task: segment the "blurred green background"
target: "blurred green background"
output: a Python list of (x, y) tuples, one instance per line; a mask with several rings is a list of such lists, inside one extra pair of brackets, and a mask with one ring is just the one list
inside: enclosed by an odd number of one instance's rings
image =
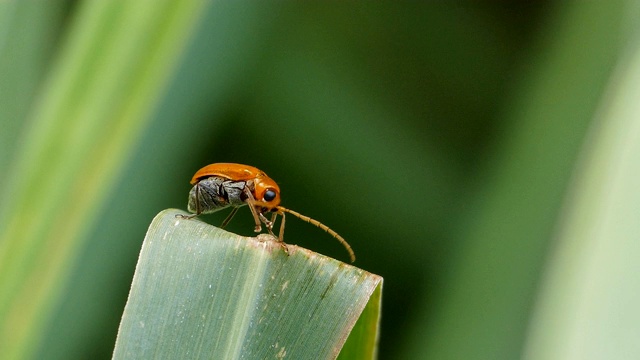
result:
[[(598, 142), (597, 119), (617, 91), (614, 73), (638, 47), (638, 1), (583, 2), (541, 1), (515, 5), (405, 3), (181, 2), (161, 2), (7, 1), (0, 4), (0, 227), (1, 315), (3, 337), (24, 325), (28, 346), (27, 357), (54, 359), (110, 358), (143, 236), (152, 218), (164, 208), (185, 208), (191, 175), (202, 166), (216, 162), (246, 163), (261, 168), (281, 185), (283, 205), (323, 222), (347, 239), (358, 256), (356, 266), (384, 277), (383, 315), (379, 354), (382, 359), (483, 359), (546, 358), (532, 335), (568, 321), (561, 318), (538, 326), (534, 319), (548, 295), (544, 274), (553, 277), (554, 253), (566, 237), (557, 235), (571, 217), (572, 199), (586, 196), (579, 190), (580, 172)], [(316, 228), (291, 218), (285, 240), (345, 261), (349, 259), (339, 243)], [(32, 322), (16, 305), (31, 280), (45, 289), (23, 297), (34, 301)], [(252, 236), (252, 217), (243, 208), (227, 229)], [(202, 217), (217, 226), (226, 212)], [(18, 237), (8, 229), (19, 222), (23, 228)], [(39, 281), (39, 271), (56, 279)], [(54, 230), (69, 219), (68, 230)], [(625, 236), (639, 235), (634, 227)], [(56, 256), (51, 269), (46, 259)], [(638, 289), (632, 278), (626, 285)]]

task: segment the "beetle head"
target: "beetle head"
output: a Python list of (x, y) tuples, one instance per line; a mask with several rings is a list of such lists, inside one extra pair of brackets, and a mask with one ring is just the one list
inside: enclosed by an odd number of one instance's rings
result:
[(271, 179), (265, 175), (264, 176), (260, 176), (255, 179), (254, 182), (255, 189), (254, 194), (255, 199), (260, 202), (262, 207), (266, 208), (270, 211), (276, 208), (280, 203), (280, 190), (278, 185)]

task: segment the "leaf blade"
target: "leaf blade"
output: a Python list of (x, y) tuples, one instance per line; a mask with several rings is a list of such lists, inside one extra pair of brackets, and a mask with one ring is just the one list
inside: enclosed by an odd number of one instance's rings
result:
[(382, 281), (381, 277), (293, 245), (288, 245), (289, 257), (285, 254), (279, 243), (238, 236), (197, 221), (176, 219), (174, 215), (182, 213), (167, 209), (153, 220), (145, 240), (116, 343), (114, 358), (151, 357), (159, 355), (171, 357), (209, 358), (213, 355), (222, 358), (247, 358), (284, 357), (300, 359), (336, 358), (361, 313)]

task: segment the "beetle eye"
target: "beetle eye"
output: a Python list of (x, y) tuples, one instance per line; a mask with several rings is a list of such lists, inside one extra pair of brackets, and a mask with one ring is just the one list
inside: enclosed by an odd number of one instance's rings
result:
[(276, 197), (276, 193), (274, 190), (270, 189), (267, 189), (265, 193), (263, 199), (268, 202), (274, 200)]

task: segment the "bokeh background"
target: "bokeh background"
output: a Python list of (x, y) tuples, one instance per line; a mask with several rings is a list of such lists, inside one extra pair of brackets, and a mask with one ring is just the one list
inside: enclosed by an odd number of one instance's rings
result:
[[(451, 359), (580, 358), (588, 350), (590, 355), (640, 355), (627, 340), (640, 329), (627, 321), (609, 323), (608, 310), (617, 309), (632, 319), (640, 319), (631, 301), (591, 303), (603, 314), (593, 333), (572, 325), (581, 316), (570, 301), (606, 291), (597, 285), (613, 279), (583, 264), (582, 255), (598, 263), (598, 255), (614, 248), (625, 254), (639, 254), (633, 246), (588, 247), (584, 236), (570, 237), (563, 229), (586, 229), (571, 219), (580, 199), (589, 198), (580, 185), (588, 173), (606, 188), (614, 185), (598, 178), (608, 169), (594, 165), (589, 154), (608, 155), (599, 139), (611, 123), (606, 110), (620, 94), (630, 93), (621, 85), (638, 45), (638, 1), (538, 1), (509, 4), (425, 2), (201, 2), (49, 1), (7, 1), (0, 4), (0, 170), (0, 262), (2, 292), (0, 316), (3, 337), (28, 327), (28, 357), (43, 359), (109, 359), (140, 247), (150, 220), (164, 208), (185, 208), (190, 178), (197, 169), (212, 162), (243, 162), (261, 168), (281, 185), (283, 205), (324, 222), (348, 240), (358, 256), (357, 266), (385, 277), (379, 354), (381, 359)], [(292, 218), (287, 223), (286, 241), (347, 261), (349, 257), (337, 242), (316, 228)], [(572, 292), (575, 278), (549, 288), (568, 262), (571, 273), (600, 276), (588, 292)], [(245, 235), (252, 235), (252, 217), (243, 208), (227, 229)], [(23, 291), (34, 302), (32, 322), (15, 305)], [(44, 272), (55, 278), (40, 292), (28, 293), (30, 285)], [(639, 285), (629, 274), (610, 293), (624, 287), (637, 300)], [(202, 217), (217, 226), (227, 212)], [(24, 228), (18, 237), (9, 231), (18, 220)], [(555, 298), (570, 309), (553, 313)], [(69, 220), (71, 231), (50, 230)], [(633, 223), (634, 200), (629, 200), (628, 222)], [(594, 200), (583, 207), (597, 212), (601, 205)], [(637, 240), (637, 226), (622, 236)], [(637, 156), (621, 167), (639, 166)], [(605, 264), (621, 264), (620, 258), (606, 259)], [(607, 144), (626, 143), (614, 136)], [(564, 244), (572, 244), (573, 251), (562, 252)], [(552, 333), (557, 344), (543, 337)]]

